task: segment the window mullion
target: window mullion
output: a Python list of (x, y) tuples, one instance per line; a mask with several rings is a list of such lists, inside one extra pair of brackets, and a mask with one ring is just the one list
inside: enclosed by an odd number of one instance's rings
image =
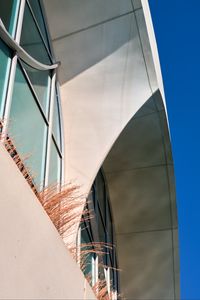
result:
[(25, 0), (21, 0), (20, 4), (19, 15), (18, 14), (17, 28), (15, 37), (15, 41), (19, 44), (21, 35), (21, 32), (23, 20), (25, 5), (26, 0), (25, 2)]
[[(92, 286), (95, 286), (98, 282), (98, 270), (99, 272), (98, 268), (99, 264), (98, 258), (98, 255), (94, 256), (93, 254), (92, 259)], [(97, 287), (96, 287), (97, 289), (99, 288)]]
[(53, 116), (54, 102), (55, 96), (54, 98), (55, 92), (56, 74), (55, 70), (54, 70), (52, 75), (51, 86), (50, 98), (49, 115), (49, 123), (47, 139), (46, 159), (46, 164), (45, 175), (44, 186), (47, 187), (48, 185), (48, 180), (49, 168), (50, 160), (51, 140), (52, 132)]
[(12, 59), (11, 64), (9, 77), (8, 84), (6, 99), (3, 115), (3, 138), (6, 138), (7, 131), (8, 127), (10, 112), (11, 105), (12, 99), (12, 95), (14, 83), (16, 70), (17, 60), (17, 56), (16, 53)]
[(64, 148), (64, 142), (63, 135), (64, 129), (63, 118), (61, 106), (61, 102), (60, 89), (58, 82), (57, 84), (57, 99), (59, 111), (59, 119), (60, 133), (61, 149), (62, 156), (61, 163), (61, 183), (64, 184), (65, 180), (65, 176), (64, 169), (65, 171), (64, 164), (64, 155), (65, 157)]
[(81, 259), (81, 228), (79, 225), (79, 227), (76, 239), (76, 261), (79, 265), (80, 267), (81, 263), (80, 261)]
[(108, 267), (109, 268), (104, 268), (104, 273), (107, 286), (108, 295), (110, 295), (110, 268)]

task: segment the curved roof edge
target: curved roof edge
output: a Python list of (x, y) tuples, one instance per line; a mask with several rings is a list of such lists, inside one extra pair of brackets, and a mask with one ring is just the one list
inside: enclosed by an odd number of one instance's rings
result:
[(166, 105), (165, 96), (163, 83), (162, 74), (161, 70), (159, 57), (157, 45), (155, 36), (154, 29), (151, 16), (148, 0), (141, 0), (142, 4), (143, 11), (145, 19), (147, 30), (149, 38), (150, 45), (152, 53), (152, 55), (155, 67), (158, 84), (164, 103), (165, 107)]

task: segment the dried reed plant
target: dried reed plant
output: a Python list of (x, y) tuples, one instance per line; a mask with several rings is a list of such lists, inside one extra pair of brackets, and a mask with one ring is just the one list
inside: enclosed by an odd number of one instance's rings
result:
[(88, 214), (88, 210), (82, 211), (85, 202), (85, 198), (78, 193), (79, 189), (77, 186), (71, 184), (67, 184), (61, 187), (58, 185), (51, 186), (46, 188), (39, 193), (39, 199), (46, 212), (62, 237), (66, 245), (70, 248), (70, 236), (75, 236), (77, 229), (77, 224), (80, 224), (82, 214)]
[[(124, 299), (125, 298), (118, 294), (117, 291), (111, 288), (109, 292), (108, 289), (107, 283), (105, 279), (101, 279), (99, 278), (95, 285), (92, 287), (93, 291), (97, 298), (97, 300), (116, 300), (120, 298), (121, 300)], [(112, 284), (112, 282), (110, 282), (110, 287)]]
[[(92, 242), (90, 243), (84, 243), (80, 244), (80, 252), (78, 256), (77, 253), (77, 246), (69, 250), (72, 251), (74, 258), (75, 256), (78, 264), (79, 264), (82, 271), (85, 272), (86, 269), (88, 265), (88, 257), (92, 254), (98, 255), (98, 256), (100, 259), (100, 261), (103, 261), (102, 257), (109, 254), (107, 250), (110, 249), (112, 249), (112, 245), (104, 243), (105, 242)], [(104, 264), (99, 262), (99, 266), (104, 267), (108, 267)]]
[[(60, 234), (62, 236), (63, 240), (72, 256), (80, 266), (80, 267), (84, 274), (88, 266), (88, 259), (92, 253), (101, 257), (108, 254), (106, 249), (112, 248), (112, 245), (101, 242), (97, 242), (85, 243), (80, 244), (80, 249), (77, 249), (77, 246), (72, 243), (71, 242), (70, 236), (74, 236), (77, 230), (77, 224), (82, 222), (92, 214), (84, 206), (85, 202), (85, 197), (80, 197), (78, 191), (79, 190), (77, 186), (67, 185), (59, 190), (58, 186), (53, 186), (47, 188), (39, 194), (39, 199), (42, 205)], [(111, 300), (111, 294), (112, 293), (108, 294), (107, 285), (105, 280), (100, 280), (92, 287), (92, 288), (98, 300)], [(85, 277), (91, 286), (91, 275)], [(106, 267), (104, 264), (99, 263), (99, 266)]]
[[(90, 258), (90, 254), (93, 254), (98, 255), (98, 269), (106, 269), (109, 267), (110, 270), (114, 270), (119, 271), (119, 269), (109, 266), (104, 263), (103, 262), (103, 258), (105, 255), (109, 255), (109, 254), (108, 250), (113, 248), (113, 245), (104, 243), (105, 242), (93, 242), (91, 243), (81, 244), (80, 247), (80, 257), (79, 259), (80, 267), (84, 274), (86, 274), (87, 268), (91, 263)], [(96, 296), (98, 300), (110, 300), (115, 299), (117, 298), (113, 298), (114, 293), (116, 296), (117, 292), (111, 289), (113, 288), (110, 288), (110, 292), (108, 292), (108, 288), (107, 283), (105, 279), (101, 279), (100, 275), (98, 280), (94, 286), (92, 286), (92, 281), (91, 274), (84, 275), (92, 288), (94, 293)], [(112, 286), (112, 284), (110, 281), (110, 286)], [(118, 298), (119, 298), (119, 293), (117, 297)]]
[(112, 300), (112, 293), (108, 293), (107, 283), (106, 280), (100, 279), (99, 279), (96, 284), (92, 287), (93, 291), (96, 296), (98, 300)]
[(32, 176), (30, 171), (28, 167), (26, 166), (25, 165), (26, 160), (31, 156), (29, 155), (23, 157), (23, 158), (19, 155), (11, 137), (6, 133), (3, 133), (3, 121), (0, 121), (0, 140), (10, 155), (24, 177), (35, 194), (38, 196), (38, 193), (34, 183), (34, 177)]
[[(60, 186), (56, 185), (45, 188), (42, 192), (38, 192), (34, 183), (34, 179), (29, 169), (25, 165), (25, 161), (31, 156), (28, 156), (21, 158), (17, 151), (16, 147), (15, 147), (11, 137), (7, 134), (3, 133), (3, 121), (0, 121), (0, 140), (12, 158), (42, 205), (44, 209), (59, 233), (72, 256), (77, 262), (84, 273), (88, 265), (88, 257), (92, 254), (98, 255), (101, 261), (103, 261), (102, 257), (108, 254), (105, 249), (108, 249), (114, 247), (112, 245), (101, 242), (95, 242), (83, 244), (80, 245), (79, 254), (78, 253), (77, 248), (71, 238), (75, 236), (77, 231), (77, 224), (78, 224), (93, 217), (93, 214), (84, 206), (86, 197), (79, 195), (79, 187), (71, 184)], [(98, 300), (112, 300), (112, 292), (108, 294), (107, 284), (105, 280), (99, 279), (97, 283), (92, 288)], [(91, 275), (85, 277), (91, 285)], [(107, 268), (103, 263), (99, 263), (99, 266)]]

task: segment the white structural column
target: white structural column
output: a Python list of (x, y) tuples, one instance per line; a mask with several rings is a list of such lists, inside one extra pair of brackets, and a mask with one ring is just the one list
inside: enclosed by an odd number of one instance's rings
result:
[[(57, 60), (62, 61), (59, 76), (61, 87), (61, 96), (64, 125), (65, 147), (65, 174), (68, 181), (74, 181), (81, 185), (82, 193), (88, 193), (99, 169), (103, 165), (107, 176), (113, 214), (117, 235), (117, 244), (119, 263), (119, 269), (122, 265), (121, 284), (122, 293), (128, 299), (177, 299), (179, 295), (179, 274), (177, 254), (177, 226), (173, 171), (164, 95), (161, 73), (153, 29), (147, 0), (93, 0), (60, 0), (59, 5), (53, 0), (44, 0), (54, 48)], [(125, 205), (122, 210), (122, 200)]]

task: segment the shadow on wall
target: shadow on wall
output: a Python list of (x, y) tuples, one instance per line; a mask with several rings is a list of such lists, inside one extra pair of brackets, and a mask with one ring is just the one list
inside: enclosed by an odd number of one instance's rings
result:
[(122, 293), (128, 299), (175, 299), (175, 295), (179, 295), (179, 278), (177, 232), (177, 221), (176, 208), (175, 185), (172, 156), (166, 115), (160, 92), (157, 90), (134, 116), (122, 132), (112, 148), (104, 162), (103, 167), (107, 180), (115, 227), (117, 243), (119, 267), (122, 271), (120, 275), (121, 289)]
[[(125, 15), (107, 22), (76, 33), (67, 35), (53, 40), (53, 45), (55, 50), (56, 58), (62, 62), (59, 72), (60, 79), (62, 84), (99, 62), (110, 55), (123, 46), (127, 44), (127, 46), (124, 51), (124, 55), (128, 55), (129, 42), (133, 39), (138, 39), (138, 32), (136, 18), (134, 12), (130, 12)], [(138, 44), (138, 51), (141, 51), (140, 46), (137, 40), (136, 45)]]

